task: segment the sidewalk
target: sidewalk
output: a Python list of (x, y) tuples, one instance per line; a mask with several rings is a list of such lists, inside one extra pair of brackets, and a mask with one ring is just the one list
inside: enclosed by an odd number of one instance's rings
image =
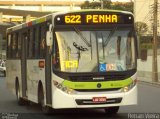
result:
[(138, 79), (138, 82), (147, 83), (153, 85), (155, 85), (160, 86), (160, 78), (158, 82), (153, 82), (151, 78), (141, 77), (136, 78)]

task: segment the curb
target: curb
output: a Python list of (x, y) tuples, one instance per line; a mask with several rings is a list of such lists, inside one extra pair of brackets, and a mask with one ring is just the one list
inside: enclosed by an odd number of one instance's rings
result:
[(138, 80), (138, 84), (139, 82), (142, 83), (150, 85), (155, 86), (156, 86), (160, 87), (160, 82), (152, 82), (146, 81)]

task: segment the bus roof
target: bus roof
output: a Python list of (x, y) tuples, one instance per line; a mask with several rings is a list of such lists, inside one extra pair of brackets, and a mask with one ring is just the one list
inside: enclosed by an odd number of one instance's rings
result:
[(37, 24), (44, 22), (51, 19), (52, 18), (52, 14), (50, 14), (36, 19), (35, 20), (24, 23), (11, 27), (7, 29), (7, 33), (11, 32), (22, 29), (23, 28), (31, 26)]
[(62, 12), (58, 12), (47, 15), (36, 19), (36, 20), (31, 21), (24, 23), (11, 27), (7, 29), (7, 33), (22, 29), (23, 28), (27, 27), (40, 23), (44, 22), (48, 20), (51, 20), (53, 15), (55, 16), (58, 15), (62, 14), (75, 13), (92, 12), (92, 13), (95, 12), (108, 12), (113, 13), (128, 14), (133, 15), (132, 13), (127, 11), (113, 10), (107, 9), (109, 10), (94, 9), (86, 9), (84, 10), (75, 10)]

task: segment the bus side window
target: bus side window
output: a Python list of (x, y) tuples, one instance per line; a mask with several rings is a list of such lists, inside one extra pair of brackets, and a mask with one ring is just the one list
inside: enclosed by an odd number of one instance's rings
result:
[(30, 31), (29, 29), (26, 33), (26, 34), (25, 40), (26, 39), (27, 51), (26, 49), (27, 58), (29, 58), (29, 54), (30, 46)]
[(11, 41), (12, 47), (11, 45), (12, 49), (12, 58), (16, 58), (17, 53), (18, 39), (18, 33), (14, 33), (13, 36), (12, 43)]
[(33, 29), (30, 29), (29, 32), (29, 36), (28, 49), (28, 58), (32, 58), (33, 56), (33, 52), (32, 54), (33, 50), (33, 39), (34, 41), (33, 37), (34, 39), (33, 33)]
[(40, 39), (40, 27), (37, 27), (35, 33), (35, 58), (37, 58), (38, 60), (39, 56), (39, 46), (40, 42), (39, 44), (40, 40), (39, 37)]
[(54, 39), (53, 44), (53, 57), (52, 61), (55, 68), (55, 69), (59, 69), (60, 71), (60, 62), (59, 49), (57, 39)]
[(33, 39), (32, 43), (33, 41), (32, 46), (32, 58), (35, 58), (36, 50), (36, 46), (35, 48), (36, 44), (36, 39), (35, 41), (36, 37), (36, 28), (33, 28), (33, 35), (32, 33), (33, 37)]
[(18, 37), (18, 44), (17, 53), (17, 57), (20, 58), (21, 56), (21, 34), (19, 32)]
[(41, 30), (40, 36), (41, 34), (40, 41), (40, 58), (45, 58), (46, 42), (46, 29), (47, 31), (46, 27), (46, 23), (44, 24), (42, 24), (40, 28), (41, 28), (40, 32)]
[(11, 53), (12, 55), (11, 50), (11, 39), (12, 35), (10, 34), (8, 34), (7, 39), (7, 58), (11, 58)]

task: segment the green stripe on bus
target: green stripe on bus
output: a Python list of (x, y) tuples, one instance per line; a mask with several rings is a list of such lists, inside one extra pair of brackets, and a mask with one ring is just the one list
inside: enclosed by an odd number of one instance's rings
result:
[(36, 24), (41, 23), (46, 21), (46, 18), (41, 18), (36, 20)]
[[(117, 88), (121, 88), (126, 86), (132, 83), (132, 79), (130, 78), (128, 78), (128, 79), (116, 81), (110, 81), (96, 82), (73, 82), (66, 80), (63, 82), (63, 86), (65, 86), (72, 89), (106, 89)], [(101, 87), (99, 88), (96, 86), (99, 84), (101, 84)]]

